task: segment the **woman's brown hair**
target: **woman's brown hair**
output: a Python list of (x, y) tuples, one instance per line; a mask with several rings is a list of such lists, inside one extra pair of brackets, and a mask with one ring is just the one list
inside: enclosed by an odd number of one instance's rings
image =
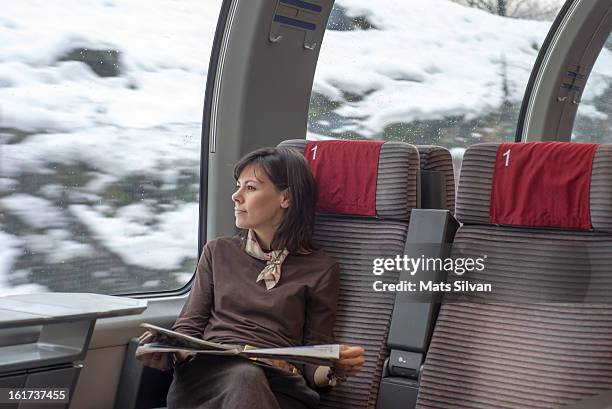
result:
[(238, 161), (234, 168), (234, 177), (237, 181), (244, 168), (253, 164), (257, 169), (262, 169), (279, 192), (288, 189), (290, 205), (286, 210), (282, 222), (276, 231), (271, 243), (271, 248), (277, 250), (286, 248), (290, 253), (307, 252), (314, 250), (312, 239), (314, 226), (316, 193), (316, 184), (307, 162), (303, 155), (295, 149), (282, 147), (258, 149), (246, 155)]

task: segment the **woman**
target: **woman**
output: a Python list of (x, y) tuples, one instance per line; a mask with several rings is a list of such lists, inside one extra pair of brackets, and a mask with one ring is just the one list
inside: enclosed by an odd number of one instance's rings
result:
[[(256, 150), (241, 159), (234, 169), (237, 189), (233, 196), (236, 226), (244, 231), (237, 237), (218, 238), (207, 243), (198, 264), (195, 281), (187, 301), (173, 327), (178, 332), (220, 343), (252, 345), (258, 347), (281, 347), (333, 343), (333, 331), (339, 283), (338, 265), (321, 251), (314, 248), (312, 238), (314, 219), (315, 184), (305, 159), (297, 152), (286, 147)], [(269, 361), (259, 366), (246, 359), (201, 355), (190, 357), (184, 354), (177, 358), (174, 379), (168, 394), (168, 408), (287, 409), (317, 408), (319, 398), (314, 389), (325, 389), (360, 370), (364, 362), (364, 348), (341, 346), (341, 358), (333, 368), (304, 365), (299, 367), (283, 361)], [(144, 360), (146, 365), (163, 369), (169, 367), (167, 354), (153, 354)], [(153, 336), (146, 332), (141, 338), (141, 343), (150, 342)]]

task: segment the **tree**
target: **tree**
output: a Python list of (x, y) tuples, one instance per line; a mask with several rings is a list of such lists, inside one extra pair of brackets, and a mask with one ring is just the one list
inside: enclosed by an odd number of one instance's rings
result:
[(556, 15), (562, 4), (562, 0), (451, 0), (460, 4), (484, 10), (497, 15), (522, 19), (543, 20), (552, 20)]

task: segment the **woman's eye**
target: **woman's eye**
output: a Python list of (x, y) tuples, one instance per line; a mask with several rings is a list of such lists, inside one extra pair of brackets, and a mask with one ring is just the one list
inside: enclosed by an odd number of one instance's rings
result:
[(250, 191), (254, 191), (256, 190), (254, 186), (247, 186), (247, 190)]

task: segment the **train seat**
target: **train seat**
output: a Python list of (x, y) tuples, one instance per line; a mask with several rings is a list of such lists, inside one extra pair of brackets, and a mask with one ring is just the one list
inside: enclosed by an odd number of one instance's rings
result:
[(612, 267), (612, 145), (543, 142), (517, 144), (483, 144), (470, 147), (465, 153), (458, 187), (456, 217), (462, 224), (456, 234), (452, 250), (452, 257), (486, 257), (485, 270), (464, 275), (459, 279), (492, 284), (491, 293), (471, 293), (443, 299), (420, 380), (417, 408), (554, 408), (573, 403), (612, 388)]
[[(378, 171), (375, 181), (375, 213), (369, 216), (351, 214), (346, 212), (327, 211), (323, 214), (318, 207), (315, 225), (315, 242), (341, 265), (341, 285), (335, 331), (335, 337), (339, 343), (362, 345), (366, 351), (366, 362), (362, 370), (348, 381), (322, 396), (321, 408), (349, 408), (354, 409), (371, 407), (375, 402), (384, 362), (388, 354), (386, 339), (395, 298), (394, 294), (386, 292), (373, 292), (372, 287), (372, 262), (374, 258), (403, 254), (410, 213), (417, 205), (417, 193), (419, 166), (419, 154), (415, 146), (399, 142), (387, 142), (383, 144), (367, 141), (324, 141), (319, 144), (302, 140), (283, 141), (280, 146), (292, 147), (305, 153), (306, 158), (312, 158), (312, 148), (318, 145), (317, 160), (324, 158), (327, 152), (321, 149), (331, 144), (338, 147), (330, 157), (334, 176), (341, 183), (356, 178), (354, 172), (365, 169), (369, 172), (372, 168)], [(348, 154), (354, 160), (343, 160), (342, 148), (358, 145), (368, 147), (376, 144), (380, 150), (369, 170), (363, 160), (355, 160), (355, 151)], [(311, 165), (316, 178), (319, 192), (325, 189), (329, 191), (329, 186), (322, 186), (326, 173), (318, 173)], [(366, 181), (360, 179), (359, 184), (363, 186)]]
[[(342, 152), (346, 148), (351, 151), (351, 146), (371, 146), (379, 144), (381, 153), (375, 157), (374, 168), (378, 171), (375, 182), (370, 184), (375, 186), (375, 212), (367, 216), (333, 209), (318, 209), (315, 227), (315, 241), (341, 265), (341, 289), (335, 333), (337, 341), (341, 343), (363, 345), (366, 350), (366, 363), (361, 372), (322, 397), (321, 408), (372, 408), (376, 406), (379, 385), (383, 372), (385, 361), (389, 354), (387, 339), (396, 296), (395, 292), (373, 292), (372, 259), (404, 254), (411, 211), (418, 207), (420, 190), (419, 176), (420, 170), (419, 150), (414, 146), (400, 142), (339, 141), (310, 142), (303, 140), (284, 141), (280, 146), (292, 147), (304, 153), (311, 164), (320, 191), (336, 191), (336, 187), (330, 187), (325, 178), (335, 178), (341, 185), (354, 178), (360, 185), (369, 184), (358, 173), (363, 170), (372, 171), (362, 159), (360, 154)], [(454, 181), (452, 177), (452, 162), (449, 154), (445, 164), (444, 148), (422, 147), (423, 151), (430, 154), (428, 173), (439, 173), (437, 180), (441, 182), (443, 192), (435, 191), (428, 194), (430, 201), (438, 201), (437, 207), (442, 208), (454, 204)], [(325, 148), (331, 144), (330, 157), (331, 174), (321, 173), (312, 165), (315, 150), (319, 159), (328, 154)], [(390, 282), (397, 282), (400, 274), (395, 271), (385, 272), (385, 279)], [(449, 181), (452, 186), (450, 194), (445, 191)], [(450, 168), (450, 179), (447, 172)]]

